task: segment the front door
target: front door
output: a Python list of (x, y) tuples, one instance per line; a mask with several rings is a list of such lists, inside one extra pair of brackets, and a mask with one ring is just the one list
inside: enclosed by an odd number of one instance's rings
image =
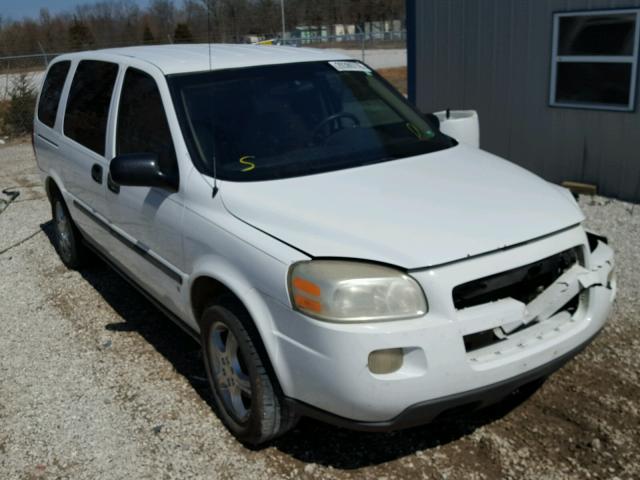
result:
[[(111, 225), (115, 232), (115, 240), (110, 247), (113, 255), (123, 269), (174, 313), (180, 313), (180, 294), (183, 279), (182, 272), (183, 263), (181, 226), (183, 209), (182, 192), (172, 192), (159, 188), (119, 186), (107, 179), (106, 197)], [(115, 128), (115, 155), (134, 153), (152, 153), (157, 155), (160, 168), (165, 174), (180, 176), (174, 144), (157, 82), (149, 73), (130, 67), (124, 72), (118, 104)]]

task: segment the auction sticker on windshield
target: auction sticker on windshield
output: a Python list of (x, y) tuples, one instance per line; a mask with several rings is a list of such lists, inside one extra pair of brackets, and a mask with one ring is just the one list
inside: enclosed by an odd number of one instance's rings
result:
[(355, 61), (331, 61), (327, 62), (334, 67), (338, 71), (361, 71), (367, 73), (371, 73), (371, 70), (365, 65), (359, 62)]

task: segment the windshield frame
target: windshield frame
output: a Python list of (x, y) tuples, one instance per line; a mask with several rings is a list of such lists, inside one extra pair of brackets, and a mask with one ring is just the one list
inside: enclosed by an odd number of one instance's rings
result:
[[(456, 140), (446, 135), (427, 117), (412, 104), (391, 84), (383, 77), (374, 70), (370, 68), (370, 75), (374, 76), (392, 95), (425, 121), (431, 128), (435, 136), (430, 139), (430, 144), (433, 148), (426, 152), (397, 156), (385, 156), (367, 161), (336, 164), (330, 160), (322, 167), (301, 172), (294, 172), (280, 176), (267, 178), (260, 177), (228, 178), (220, 169), (216, 169), (212, 162), (207, 162), (202, 155), (189, 125), (190, 121), (181, 98), (181, 87), (196, 78), (208, 78), (212, 82), (232, 77), (233, 73), (282, 67), (283, 68), (306, 64), (328, 64), (328, 60), (313, 60), (306, 62), (296, 62), (268, 65), (255, 65), (243, 67), (201, 71), (181, 73), (166, 75), (166, 79), (182, 136), (184, 140), (192, 163), (199, 172), (213, 178), (217, 175), (218, 180), (237, 182), (238, 183), (275, 180), (313, 175), (393, 161), (431, 153), (447, 149), (459, 145)], [(351, 59), (341, 61), (352, 61), (364, 65), (359, 61)]]

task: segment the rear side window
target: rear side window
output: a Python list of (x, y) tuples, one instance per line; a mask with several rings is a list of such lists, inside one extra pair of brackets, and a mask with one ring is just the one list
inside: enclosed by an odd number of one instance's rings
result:
[(38, 108), (38, 117), (41, 122), (50, 127), (54, 126), (59, 103), (62, 91), (71, 62), (69, 61), (62, 61), (51, 66), (44, 82), (41, 93)]
[(147, 74), (134, 68), (129, 68), (125, 75), (119, 107), (117, 126), (117, 142), (116, 146), (117, 154), (140, 153), (154, 153), (158, 155), (160, 170), (167, 175), (177, 175), (177, 163), (169, 126), (160, 94), (155, 80)]
[(97, 61), (81, 61), (76, 70), (68, 98), (64, 121), (64, 131), (65, 135), (97, 153), (104, 156), (106, 139), (106, 129), (111, 98), (118, 71), (118, 65), (113, 63)]

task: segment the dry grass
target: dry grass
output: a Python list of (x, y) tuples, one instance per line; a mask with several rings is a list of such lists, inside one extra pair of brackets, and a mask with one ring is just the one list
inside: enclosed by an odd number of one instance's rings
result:
[(397, 89), (402, 93), (406, 95), (407, 93), (407, 67), (398, 67), (396, 68), (386, 68), (378, 69), (377, 72), (393, 85)]

